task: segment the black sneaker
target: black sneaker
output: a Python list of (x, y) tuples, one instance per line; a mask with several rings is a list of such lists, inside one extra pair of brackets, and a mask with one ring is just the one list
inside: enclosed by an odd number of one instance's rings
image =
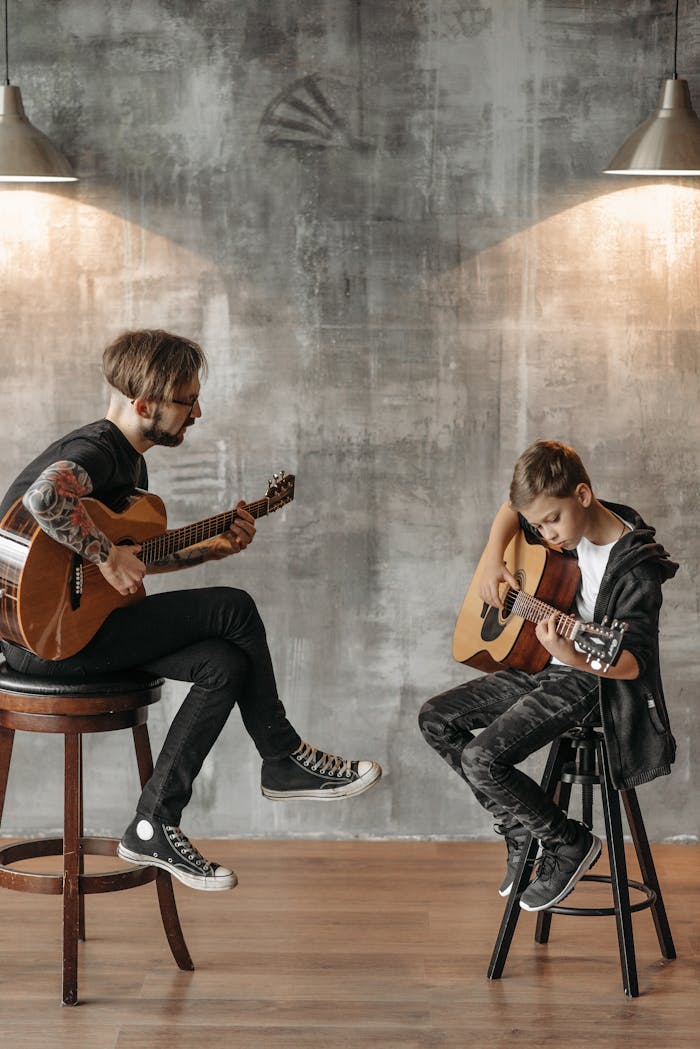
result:
[(263, 760), (261, 782), (262, 794), (269, 799), (278, 800), (297, 798), (307, 798), (326, 800), (350, 797), (362, 793), (378, 781), (382, 773), (381, 767), (376, 762), (351, 760), (320, 751), (302, 740), (297, 750), (285, 760)]
[(220, 865), (206, 861), (178, 827), (164, 824), (137, 814), (125, 832), (117, 848), (117, 855), (127, 862), (144, 865), (152, 865), (165, 869), (185, 885), (195, 889), (210, 891), (219, 891), (233, 888), (238, 882), (234, 872)]
[(505, 897), (509, 895), (523, 855), (523, 851), (528, 841), (529, 832), (520, 825), (510, 826), (502, 824), (495, 824), (494, 829), (505, 838), (507, 849), (507, 865), (505, 875), (498, 892), (501, 897)]
[(580, 822), (577, 826), (577, 836), (572, 844), (561, 844), (554, 846), (544, 846), (536, 877), (524, 891), (520, 900), (520, 907), (528, 911), (539, 911), (555, 905), (562, 901), (572, 890), (585, 873), (594, 866), (601, 854), (602, 841)]

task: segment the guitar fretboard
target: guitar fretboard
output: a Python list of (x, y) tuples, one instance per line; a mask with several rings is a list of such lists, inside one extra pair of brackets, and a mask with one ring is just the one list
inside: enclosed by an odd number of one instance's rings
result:
[(507, 592), (504, 603), (507, 612), (515, 614), (531, 622), (536, 623), (556, 615), (556, 632), (570, 640), (574, 638), (580, 625), (574, 616), (564, 613), (522, 590), (517, 591), (511, 588)]
[[(146, 564), (152, 564), (180, 550), (208, 540), (229, 530), (240, 512), (237, 507), (225, 512), (177, 529), (170, 530), (142, 542), (140, 557)], [(268, 515), (270, 502), (267, 497), (247, 505), (243, 508), (256, 519)]]

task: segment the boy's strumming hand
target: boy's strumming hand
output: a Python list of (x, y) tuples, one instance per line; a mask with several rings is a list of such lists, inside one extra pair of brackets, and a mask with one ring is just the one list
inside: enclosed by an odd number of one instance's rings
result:
[(509, 571), (503, 559), (494, 555), (486, 558), (483, 564), (478, 589), (479, 595), (484, 602), (491, 606), (501, 609), (503, 608), (503, 602), (500, 595), (500, 588), (504, 583), (517, 590), (520, 589), (519, 583), (513, 574)]

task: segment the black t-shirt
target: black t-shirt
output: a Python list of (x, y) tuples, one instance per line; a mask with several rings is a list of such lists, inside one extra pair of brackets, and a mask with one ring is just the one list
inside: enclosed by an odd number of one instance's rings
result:
[(54, 442), (25, 468), (10, 486), (0, 505), (0, 520), (4, 517), (9, 507), (21, 497), (47, 467), (58, 461), (67, 460), (79, 465), (88, 473), (94, 489), (88, 495), (99, 500), (115, 512), (122, 509), (128, 496), (137, 488), (146, 490), (148, 486), (148, 476), (144, 458), (131, 444), (118, 427), (107, 419), (101, 419), (77, 429)]

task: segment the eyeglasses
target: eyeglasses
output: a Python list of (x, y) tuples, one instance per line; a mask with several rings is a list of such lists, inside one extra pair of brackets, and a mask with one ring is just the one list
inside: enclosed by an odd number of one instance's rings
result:
[(199, 394), (193, 400), (185, 401), (177, 399), (171, 398), (169, 402), (170, 403), (189, 408), (189, 414), (191, 414), (195, 406), (199, 404)]

